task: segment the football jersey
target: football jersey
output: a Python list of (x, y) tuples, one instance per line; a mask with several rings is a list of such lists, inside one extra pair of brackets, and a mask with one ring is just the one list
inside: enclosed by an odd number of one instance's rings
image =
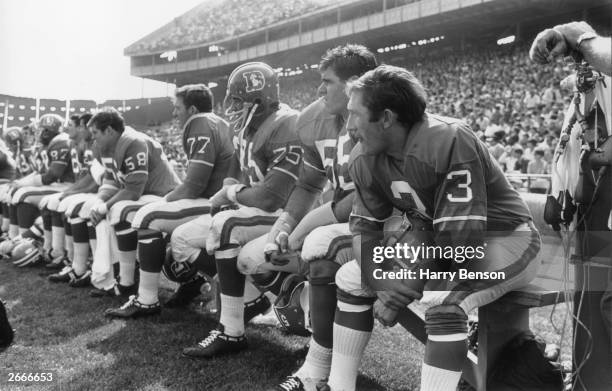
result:
[(334, 192), (334, 201), (338, 201), (354, 189), (354, 184), (351, 179), (348, 167), (350, 153), (355, 144), (354, 140), (350, 137), (343, 119), (339, 116), (329, 114), (325, 109), (324, 99), (319, 99), (311, 104), (302, 111), (297, 121), (297, 130), (303, 149), (303, 165), (311, 168), (326, 176), (333, 186)]
[(280, 194), (284, 197), (288, 196), (295, 184), (297, 177), (302, 153), (302, 149), (295, 131), (295, 126), (298, 112), (282, 104), (279, 109), (266, 118), (256, 131), (248, 129), (241, 134), (235, 134), (233, 141), (245, 185), (249, 186), (266, 185), (273, 171), (288, 175), (294, 180), (282, 181), (282, 189), (274, 188), (275, 193)]
[(395, 208), (402, 212), (415, 213), (431, 221), (437, 239), (450, 240), (450, 244), (463, 245), (459, 241), (474, 237), (481, 241), (485, 230), (493, 231), (510, 230), (531, 218), (527, 206), (505, 177), (500, 167), (483, 144), (466, 124), (458, 120), (426, 114), (425, 119), (410, 129), (401, 155), (392, 157), (386, 154), (373, 155), (361, 153), (361, 143), (355, 147), (351, 156), (350, 169), (357, 191), (351, 215), (351, 228), (355, 233), (381, 229), (382, 221), (390, 216)]
[(102, 151), (102, 162), (106, 171), (103, 184), (120, 188), (132, 188), (143, 189), (141, 194), (150, 194), (163, 196), (179, 185), (180, 181), (170, 164), (160, 144), (152, 138), (127, 126), (118, 140), (114, 150), (109, 152)]
[[(95, 158), (94, 155), (94, 141), (87, 142), (83, 141), (78, 143), (71, 141), (70, 146), (71, 168), (74, 176), (78, 179), (82, 178), (88, 173), (92, 163)], [(99, 150), (97, 153), (99, 159)]]
[(17, 176), (18, 178), (27, 176), (35, 170), (34, 161), (33, 157), (35, 152), (34, 148), (28, 148), (17, 152), (16, 160)]
[(67, 133), (60, 133), (53, 138), (46, 149), (41, 150), (41, 156), (45, 172), (46, 173), (53, 172), (58, 175), (55, 181), (62, 182), (74, 182), (75, 176), (72, 169), (70, 151), (70, 140)]
[(208, 198), (215, 194), (223, 185), (223, 180), (226, 176), (234, 153), (234, 149), (230, 135), (229, 124), (224, 120), (213, 113), (200, 113), (189, 117), (183, 128), (183, 147), (188, 160), (187, 175), (184, 182), (200, 188), (203, 178), (208, 177), (208, 183), (199, 196)]

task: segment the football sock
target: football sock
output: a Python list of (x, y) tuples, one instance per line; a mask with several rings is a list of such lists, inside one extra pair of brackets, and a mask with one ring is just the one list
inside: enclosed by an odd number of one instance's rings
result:
[[(52, 219), (51, 212), (45, 209), (41, 213), (42, 218), (43, 222), (44, 235), (43, 244), (43, 250), (47, 255), (52, 248)], [(20, 206), (20, 212), (21, 210), (21, 204)], [(21, 217), (20, 219), (20, 225), (21, 223)]]
[(195, 260), (194, 259), (193, 264), (199, 272), (203, 273), (210, 277), (214, 277), (217, 273), (217, 270), (215, 258), (213, 255), (209, 255), (205, 249), (202, 249)]
[[(17, 219), (20, 233), (26, 230), (33, 224), (35, 220), (40, 214), (40, 210), (35, 206), (30, 204), (25, 203), (21, 203), (17, 205)], [(49, 231), (50, 229), (51, 223), (49, 219), (48, 223)]]
[(318, 344), (314, 338), (310, 338), (309, 349), (305, 360), (303, 364), (295, 374), (297, 376), (301, 379), (312, 379), (321, 380), (327, 378), (329, 375), (332, 358), (332, 349), (324, 347)]
[(9, 238), (13, 239), (13, 238), (19, 234), (18, 215), (17, 210), (17, 206), (15, 205), (9, 205), (9, 221), (10, 221), (8, 234), (9, 232)]
[(120, 222), (115, 227), (118, 249), (118, 258), (120, 266), (119, 277), (119, 283), (124, 286), (131, 286), (135, 282), (134, 277), (136, 266), (136, 253), (138, 241), (137, 231), (131, 228), (131, 224), (126, 222)]
[(421, 391), (453, 391), (457, 388), (461, 375), (461, 370), (467, 354), (467, 334), (463, 333), (458, 334), (440, 335), (429, 335), (426, 345), (424, 361), (422, 366), (421, 377)]
[(72, 262), (72, 267), (77, 275), (81, 275), (87, 271), (87, 263), (89, 255), (89, 237), (87, 224), (82, 218), (76, 218), (72, 220), (72, 229), (74, 244), (73, 242), (74, 252)]
[(87, 225), (89, 242), (92, 253), (95, 253), (95, 251), (97, 244), (97, 235), (95, 227), (88, 220)]
[(149, 230), (144, 230), (139, 232), (138, 233), (138, 258), (140, 262), (141, 271), (142, 270), (153, 273), (160, 273), (165, 259), (166, 251), (166, 245), (161, 232)]
[(158, 290), (159, 272), (149, 272), (142, 269), (140, 271), (140, 278), (138, 290), (138, 300), (140, 303), (148, 305), (157, 303), (159, 301), (158, 296)]
[(72, 261), (74, 256), (74, 251), (73, 242), (74, 244), (72, 233), (72, 228), (69, 219), (64, 217), (63, 221), (64, 225), (65, 235), (65, 248), (67, 256), (70, 261)]
[(52, 224), (51, 229), (52, 236), (52, 240), (51, 245), (52, 251), (51, 255), (53, 258), (61, 256), (64, 254), (65, 240), (64, 242), (65, 235), (65, 231), (62, 216), (60, 213), (54, 211), (50, 211)]
[(244, 335), (244, 292), (245, 276), (237, 270), (237, 257), (241, 248), (236, 245), (226, 245), (215, 251), (215, 257), (219, 281), (221, 305), (220, 323), (223, 325), (225, 334), (236, 337)]
[(333, 330), (333, 353), (330, 374), (328, 384), (332, 390), (339, 390), (348, 391), (355, 390), (358, 371), (363, 354), (371, 335), (373, 327), (373, 317), (372, 304), (351, 304), (338, 300)]

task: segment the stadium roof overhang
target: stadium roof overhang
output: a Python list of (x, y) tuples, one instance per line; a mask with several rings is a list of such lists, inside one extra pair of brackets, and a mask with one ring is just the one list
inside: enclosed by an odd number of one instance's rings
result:
[(456, 40), (461, 38), (472, 40), (495, 39), (520, 32), (527, 35), (535, 33), (538, 28), (583, 18), (586, 10), (592, 16), (604, 17), (606, 25), (610, 25), (612, 8), (610, 0), (424, 0), (358, 18), (313, 31), (305, 32), (276, 41), (245, 48), (216, 57), (210, 57), (187, 61), (179, 61), (147, 66), (132, 66), (132, 75), (163, 81), (174, 81), (178, 84), (215, 80), (228, 75), (237, 64), (248, 61), (264, 60), (275, 67), (316, 63), (325, 50), (338, 44), (353, 42), (364, 44), (374, 50), (380, 46), (443, 35)]

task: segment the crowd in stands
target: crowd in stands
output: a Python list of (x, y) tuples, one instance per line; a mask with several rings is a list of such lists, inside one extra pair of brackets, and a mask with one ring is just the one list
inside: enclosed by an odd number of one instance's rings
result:
[(209, 43), (221, 39), (234, 36), (296, 16), (315, 9), (330, 3), (330, 0), (274, 0), (259, 2), (240, 0), (226, 0), (214, 6), (200, 6), (192, 12), (183, 15), (175, 19), (170, 29), (161, 37), (156, 37), (152, 39), (144, 39), (135, 43), (128, 48), (129, 52), (150, 51), (161, 51), (203, 43)]
[[(529, 60), (527, 47), (519, 45), (507, 48), (471, 50), (463, 54), (425, 57), (405, 62), (391, 62), (395, 65), (405, 66), (417, 74), (427, 89), (429, 96), (428, 112), (464, 119), (488, 146), (506, 173), (512, 174), (516, 187), (529, 187), (530, 191), (545, 191), (550, 183), (547, 179), (531, 180), (520, 179), (520, 174), (549, 174), (552, 157), (563, 122), (565, 113), (571, 101), (571, 92), (560, 90), (559, 82), (571, 72), (569, 64), (559, 64), (555, 67), (538, 67)], [(285, 89), (281, 95), (285, 103), (299, 110), (316, 98), (317, 84), (307, 75), (302, 82), (291, 81), (291, 89)]]
[[(538, 67), (529, 60), (526, 46), (514, 45), (513, 46), (471, 50), (453, 55), (439, 55), (423, 56), (405, 61), (383, 61), (406, 67), (414, 72), (424, 84), (429, 94), (428, 112), (464, 119), (489, 147), (492, 153), (517, 187), (524, 187), (532, 191), (545, 192), (549, 185), (549, 179), (528, 180), (516, 174), (549, 174), (552, 157), (564, 119), (564, 114), (571, 103), (571, 93), (560, 90), (559, 82), (571, 72), (569, 64), (560, 63), (555, 67)], [(298, 76), (281, 78), (281, 101), (298, 110), (302, 109), (316, 99), (319, 82), (318, 71), (309, 70)], [(171, 160), (176, 163), (177, 170), (182, 171), (185, 163), (180, 132), (170, 121), (154, 126), (147, 126), (144, 131), (161, 142)], [(171, 108), (167, 98), (156, 98), (163, 107), (168, 113)], [(222, 99), (217, 99), (214, 111), (223, 116)], [(148, 109), (146, 104), (140, 110)]]

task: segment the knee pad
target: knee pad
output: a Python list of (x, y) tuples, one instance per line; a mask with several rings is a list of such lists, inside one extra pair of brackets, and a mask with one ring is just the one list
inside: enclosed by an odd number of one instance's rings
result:
[(274, 271), (270, 271), (268, 272), (252, 274), (250, 276), (255, 286), (259, 289), (265, 289), (274, 279), (281, 272)]
[(455, 304), (444, 304), (434, 306), (426, 310), (425, 315), (425, 327), (428, 335), (443, 335), (463, 333), (467, 333), (467, 316), (462, 308)]
[(311, 261), (308, 265), (309, 269), (309, 280), (312, 285), (324, 285), (335, 284), (335, 276), (337, 271), (341, 266), (335, 262), (325, 259), (319, 259)]

